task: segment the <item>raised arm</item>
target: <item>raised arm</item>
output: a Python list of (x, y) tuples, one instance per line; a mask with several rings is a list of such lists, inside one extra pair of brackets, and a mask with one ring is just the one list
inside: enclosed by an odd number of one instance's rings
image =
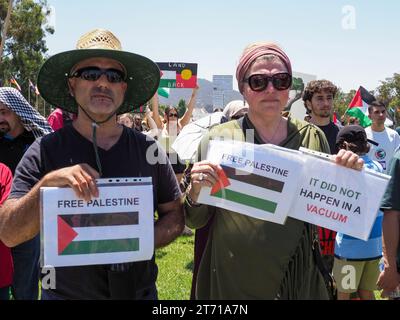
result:
[(182, 118), (179, 121), (181, 128), (182, 128), (190, 122), (193, 112), (196, 103), (196, 99), (199, 88), (198, 84), (195, 88), (193, 88), (192, 94), (186, 111)]
[(145, 115), (147, 120), (147, 124), (149, 125), (149, 130), (146, 132), (142, 132), (145, 134), (154, 138), (154, 137), (158, 137), (159, 133), (161, 133), (161, 131), (157, 126), (157, 125), (152, 117), (150, 109), (147, 106)]
[(151, 103), (153, 115), (153, 119), (159, 129), (161, 129), (163, 128), (163, 124), (161, 120), (160, 121), (159, 106), (159, 101), (158, 94), (157, 91), (151, 100)]

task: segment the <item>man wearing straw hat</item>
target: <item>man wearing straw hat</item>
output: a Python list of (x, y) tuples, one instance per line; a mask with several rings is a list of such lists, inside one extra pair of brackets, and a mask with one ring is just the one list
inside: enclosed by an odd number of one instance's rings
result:
[[(39, 187), (71, 187), (78, 197), (87, 201), (99, 196), (95, 178), (130, 177), (152, 177), (154, 205), (159, 217), (155, 225), (155, 247), (164, 246), (174, 240), (182, 231), (184, 224), (180, 190), (170, 164), (161, 149), (155, 151), (158, 162), (147, 160), (148, 148), (153, 149), (155, 142), (138, 132), (117, 124), (117, 115), (128, 112), (149, 100), (155, 93), (159, 84), (160, 72), (156, 64), (148, 58), (121, 50), (121, 43), (110, 31), (97, 29), (84, 35), (79, 39), (76, 50), (60, 53), (47, 60), (39, 72), (38, 84), (42, 97), (52, 105), (60, 106), (66, 111), (78, 114), (77, 119), (70, 125), (35, 142), (27, 152), (17, 168), (10, 198), (0, 210), (0, 238), (7, 246), (14, 246), (35, 236), (39, 231)], [(132, 263), (78, 267), (56, 268), (56, 289), (42, 291), (42, 299), (157, 299), (156, 287), (157, 269), (153, 255), (152, 260)]]

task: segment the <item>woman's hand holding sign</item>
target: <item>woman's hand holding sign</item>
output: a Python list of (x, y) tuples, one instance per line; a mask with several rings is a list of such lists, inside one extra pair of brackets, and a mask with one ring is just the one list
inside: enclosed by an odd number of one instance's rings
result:
[(216, 184), (219, 179), (218, 176), (217, 171), (223, 169), (218, 165), (206, 160), (207, 161), (202, 161), (194, 164), (191, 173), (191, 183), (190, 188), (189, 195), (192, 200), (196, 202), (199, 196), (202, 187), (212, 187)]

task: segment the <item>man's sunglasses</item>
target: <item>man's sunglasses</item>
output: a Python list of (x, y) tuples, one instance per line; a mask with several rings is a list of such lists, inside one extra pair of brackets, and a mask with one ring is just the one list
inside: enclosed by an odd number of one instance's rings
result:
[(252, 75), (243, 81), (247, 83), (253, 91), (259, 92), (263, 91), (268, 87), (268, 83), (271, 81), (273, 86), (277, 90), (286, 90), (290, 88), (292, 84), (292, 76), (288, 73), (278, 73), (271, 76), (268, 76), (264, 74), (256, 74)]
[(125, 82), (126, 80), (126, 75), (121, 71), (117, 69), (102, 69), (98, 67), (90, 66), (89, 67), (85, 67), (77, 70), (72, 74), (68, 77), (78, 77), (88, 81), (97, 81), (103, 74), (106, 75), (107, 79), (110, 83), (116, 83)]
[(174, 117), (178, 118), (178, 114), (174, 113), (169, 113), (171, 114), (168, 114), (169, 119), (170, 117)]

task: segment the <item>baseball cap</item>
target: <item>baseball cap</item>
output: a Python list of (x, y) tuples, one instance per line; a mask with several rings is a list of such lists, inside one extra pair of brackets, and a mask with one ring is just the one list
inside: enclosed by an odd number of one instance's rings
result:
[(368, 142), (376, 146), (380, 145), (376, 142), (370, 139), (368, 139), (364, 128), (358, 125), (347, 125), (340, 129), (337, 136), (336, 140), (336, 144), (340, 144), (345, 141), (349, 143), (353, 143)]

